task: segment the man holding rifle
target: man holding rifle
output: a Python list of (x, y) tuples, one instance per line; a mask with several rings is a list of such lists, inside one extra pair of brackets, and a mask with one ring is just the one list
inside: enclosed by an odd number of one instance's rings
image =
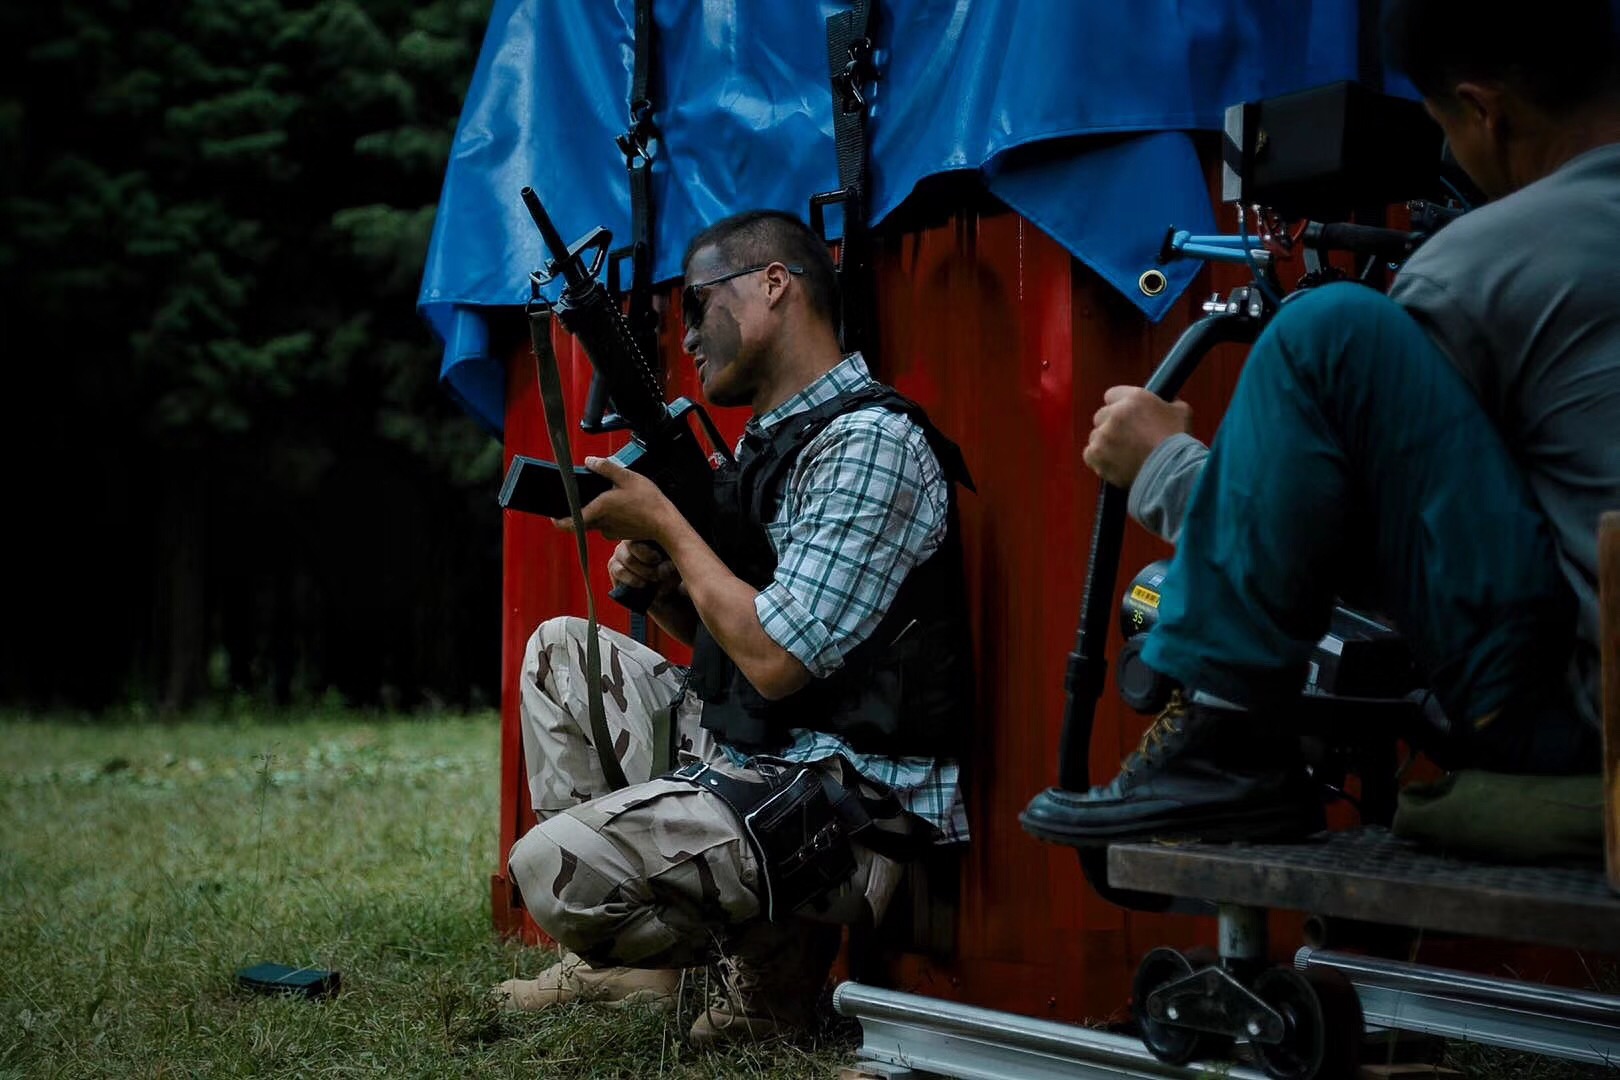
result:
[[(621, 541), (608, 566), (615, 584), (657, 589), (649, 613), (668, 634), (694, 647), (694, 665), (684, 672), (644, 645), (602, 629), (603, 687), (612, 752), (631, 784), (611, 792), (586, 720), (583, 619), (546, 621), (529, 641), (522, 678), (524, 744), (537, 825), (512, 848), (509, 867), (531, 915), (567, 952), (539, 979), (502, 984), (508, 1007), (536, 1010), (571, 1000), (672, 1002), (682, 968), (725, 956), (729, 999), (701, 1015), (691, 1033), (695, 1043), (761, 1038), (805, 1028), (841, 938), (838, 924), (880, 918), (896, 884), (899, 863), (925, 845), (967, 838), (956, 760), (963, 719), (972, 705), (969, 644), (955, 508), (955, 484), (969, 482), (958, 452), (916, 406), (871, 378), (859, 353), (844, 357), (839, 347), (837, 278), (824, 243), (791, 214), (758, 210), (723, 220), (693, 238), (684, 260), (684, 341), (709, 402), (752, 409), (735, 463), (716, 473), (717, 522), (705, 538), (647, 478), (601, 458), (586, 464), (614, 485), (583, 508), (584, 526)], [(653, 716), (672, 709), (683, 767), (653, 778)]]
[(1354, 284), (1318, 288), (1286, 304), (1254, 347), (1212, 450), (1187, 435), (1187, 411), (1129, 386), (1110, 389), (1095, 422), (1085, 461), (1107, 481), (1129, 489), (1132, 516), (1179, 545), (1144, 660), (1185, 687), (1109, 785), (1070, 795), (1031, 831), (1079, 844), (1162, 836), (1287, 837), (1321, 827), (1320, 801), (1288, 734), (1289, 712), (1336, 595), (1392, 615), (1409, 640), (1451, 725), (1454, 762), (1500, 772), (1561, 774), (1598, 771), (1596, 536), (1599, 513), (1620, 506), (1620, 78), (1610, 0), (1480, 4), (1471, 0), (1394, 0), (1386, 9), (1385, 46), (1391, 65), (1411, 77), (1464, 169), (1494, 201), (1445, 227), (1404, 265), (1388, 298)]

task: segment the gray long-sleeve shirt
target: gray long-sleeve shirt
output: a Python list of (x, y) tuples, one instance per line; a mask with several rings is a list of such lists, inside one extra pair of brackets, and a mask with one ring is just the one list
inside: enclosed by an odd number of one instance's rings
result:
[(1146, 458), (1129, 492), (1128, 514), (1149, 530), (1173, 544), (1178, 540), (1193, 490), (1209, 451), (1205, 444), (1189, 434), (1175, 434), (1158, 445)]

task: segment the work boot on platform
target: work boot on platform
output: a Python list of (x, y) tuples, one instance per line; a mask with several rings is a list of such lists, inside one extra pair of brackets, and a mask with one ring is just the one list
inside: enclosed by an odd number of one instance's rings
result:
[(1321, 792), (1305, 768), (1297, 738), (1275, 723), (1267, 724), (1245, 710), (1190, 703), (1178, 691), (1109, 784), (1080, 793), (1052, 787), (1032, 800), (1020, 819), (1026, 831), (1044, 840), (1078, 847), (1147, 839), (1256, 840), (1282, 841), (1302, 838), (1324, 828)]
[(563, 952), (561, 959), (532, 980), (506, 980), (495, 989), (494, 996), (504, 1011), (534, 1012), (575, 1001), (597, 1002), (612, 1007), (641, 1004), (665, 1010), (673, 1008), (677, 1001), (681, 972), (677, 970), (629, 968), (625, 967), (593, 968), (572, 952)]
[(718, 985), (690, 1030), (689, 1042), (697, 1048), (710, 1048), (737, 1042), (758, 1042), (807, 1034), (816, 1027), (816, 1007), (842, 940), (839, 926), (797, 920), (783, 925), (761, 922), (742, 931), (730, 945), (731, 954), (720, 959)]

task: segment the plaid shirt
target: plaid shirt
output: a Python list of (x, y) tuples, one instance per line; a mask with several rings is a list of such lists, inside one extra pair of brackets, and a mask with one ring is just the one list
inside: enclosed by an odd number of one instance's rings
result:
[[(947, 529), (949, 483), (920, 428), (904, 416), (875, 405), (836, 417), (805, 447), (787, 475), (779, 512), (765, 529), (779, 561), (772, 582), (755, 597), (756, 612), (767, 635), (802, 662), (814, 677), (826, 676), (842, 665), (844, 657), (875, 629), (894, 600), (905, 575), (939, 548)], [(863, 777), (891, 787), (903, 807), (939, 830), (942, 842), (966, 840), (968, 830), (956, 762), (917, 757), (895, 758), (858, 754), (841, 739), (826, 733), (796, 728), (791, 745), (777, 756), (804, 763), (842, 755)], [(748, 422), (751, 433), (763, 434), (794, 415), (874, 382), (858, 352), (772, 411)], [(747, 757), (728, 747), (726, 752), (741, 764)]]

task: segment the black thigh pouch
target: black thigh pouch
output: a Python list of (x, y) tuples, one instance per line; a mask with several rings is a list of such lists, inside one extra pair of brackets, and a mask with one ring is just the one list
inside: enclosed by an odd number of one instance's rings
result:
[(760, 864), (767, 917), (774, 922), (784, 922), (799, 909), (819, 899), (848, 880), (856, 868), (850, 840), (833, 807), (819, 771), (796, 763), (770, 764), (756, 761), (762, 780), (757, 783), (730, 777), (702, 764), (688, 765), (670, 775), (717, 793), (740, 818), (747, 837)]

